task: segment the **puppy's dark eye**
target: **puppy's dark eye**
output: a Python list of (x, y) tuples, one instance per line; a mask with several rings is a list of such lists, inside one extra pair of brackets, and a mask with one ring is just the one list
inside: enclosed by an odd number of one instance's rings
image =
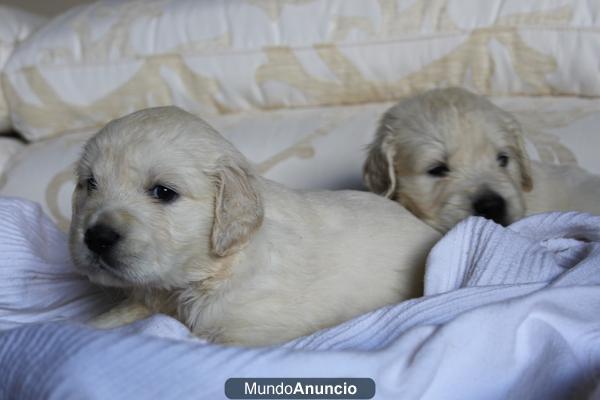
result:
[(435, 177), (443, 177), (447, 175), (450, 170), (446, 164), (439, 164), (432, 168), (427, 171), (428, 174)]
[(149, 194), (155, 199), (163, 203), (170, 203), (176, 200), (179, 196), (179, 194), (173, 190), (167, 187), (161, 185), (157, 185), (149, 190)]
[(509, 156), (503, 153), (500, 153), (497, 157), (498, 165), (499, 163), (500, 167), (505, 167), (508, 165), (509, 161)]
[(97, 183), (94, 177), (92, 176), (86, 180), (87, 191), (89, 192), (93, 191), (97, 189)]

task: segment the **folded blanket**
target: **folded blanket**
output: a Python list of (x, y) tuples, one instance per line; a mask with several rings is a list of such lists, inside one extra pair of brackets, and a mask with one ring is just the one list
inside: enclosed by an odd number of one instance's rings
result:
[(453, 229), (434, 247), (428, 260), (424, 297), (377, 310), (345, 323), (277, 347), (252, 349), (212, 345), (191, 336), (186, 327), (163, 314), (111, 331), (94, 330), (74, 321), (83, 321), (108, 308), (112, 297), (71, 273), (65, 238), (33, 204), (13, 199), (0, 199), (0, 329), (0, 369), (0, 398), (38, 399), (43, 398), (129, 399), (144, 398), (179, 399), (224, 398), (223, 382), (230, 377), (369, 377), (375, 380), (378, 399), (563, 399), (592, 392), (600, 378), (600, 218), (578, 213), (555, 213), (533, 216), (506, 228), (479, 218), (470, 218)]

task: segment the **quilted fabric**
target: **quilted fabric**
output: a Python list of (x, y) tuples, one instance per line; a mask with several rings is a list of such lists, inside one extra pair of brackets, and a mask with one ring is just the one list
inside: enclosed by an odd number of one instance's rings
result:
[(226, 0), (215, 2), (187, 0), (134, 0), (126, 1), (102, 1), (74, 9), (53, 20), (19, 48), (10, 61), (3, 79), (14, 124), (30, 140), (56, 135), (66, 130), (98, 125), (135, 110), (151, 106), (174, 104), (201, 115), (231, 113), (245, 110), (354, 104), (388, 101), (436, 86), (460, 85), (486, 95), (600, 95), (598, 75), (600, 8), (597, 2), (546, 0), (527, 2), (520, 0), (305, 0)]

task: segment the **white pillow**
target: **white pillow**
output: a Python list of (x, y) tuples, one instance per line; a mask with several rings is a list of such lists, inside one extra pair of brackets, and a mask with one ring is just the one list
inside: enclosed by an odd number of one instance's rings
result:
[(114, 118), (144, 107), (174, 104), (200, 115), (232, 113), (244, 110), (355, 104), (393, 100), (435, 86), (462, 85), (481, 94), (570, 95), (600, 96), (597, 61), (600, 56), (600, 8), (590, 1), (454, 0), (427, 2), (408, 0), (233, 0), (211, 1), (177, 0), (101, 1), (78, 7), (54, 19), (17, 50), (8, 65), (2, 82), (9, 93), (11, 116), (16, 126), (30, 141), (52, 136), (66, 130), (101, 125)]
[[(45, 22), (45, 19), (39, 16), (4, 5), (0, 5), (0, 71), (3, 70), (9, 58), (13, 52), (17, 44), (27, 38), (31, 33)], [(10, 126), (9, 112), (4, 94), (0, 86), (0, 132), (8, 130)]]

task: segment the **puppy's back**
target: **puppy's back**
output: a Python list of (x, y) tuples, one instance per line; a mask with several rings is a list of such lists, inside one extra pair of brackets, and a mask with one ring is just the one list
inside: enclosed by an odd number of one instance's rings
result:
[[(268, 184), (269, 190), (265, 190), (265, 220), (267, 224), (273, 220), (282, 221), (283, 217), (287, 226), (294, 226), (299, 240), (304, 242), (301, 246), (310, 249), (318, 249), (319, 265), (341, 266), (338, 272), (345, 275), (350, 271), (368, 275), (381, 271), (383, 282), (390, 269), (399, 273), (405, 281), (398, 286), (399, 294), (398, 298), (405, 298), (420, 294), (423, 270), (426, 257), (430, 249), (440, 236), (438, 232), (417, 218), (398, 203), (369, 192), (351, 191), (295, 191), (284, 188), (276, 184)], [(376, 290), (378, 284), (373, 282), (372, 290)], [(270, 207), (273, 201), (277, 203), (276, 207)], [(292, 203), (301, 207), (291, 207)], [(371, 276), (375, 281), (378, 277)], [(282, 207), (285, 202), (288, 206)]]

